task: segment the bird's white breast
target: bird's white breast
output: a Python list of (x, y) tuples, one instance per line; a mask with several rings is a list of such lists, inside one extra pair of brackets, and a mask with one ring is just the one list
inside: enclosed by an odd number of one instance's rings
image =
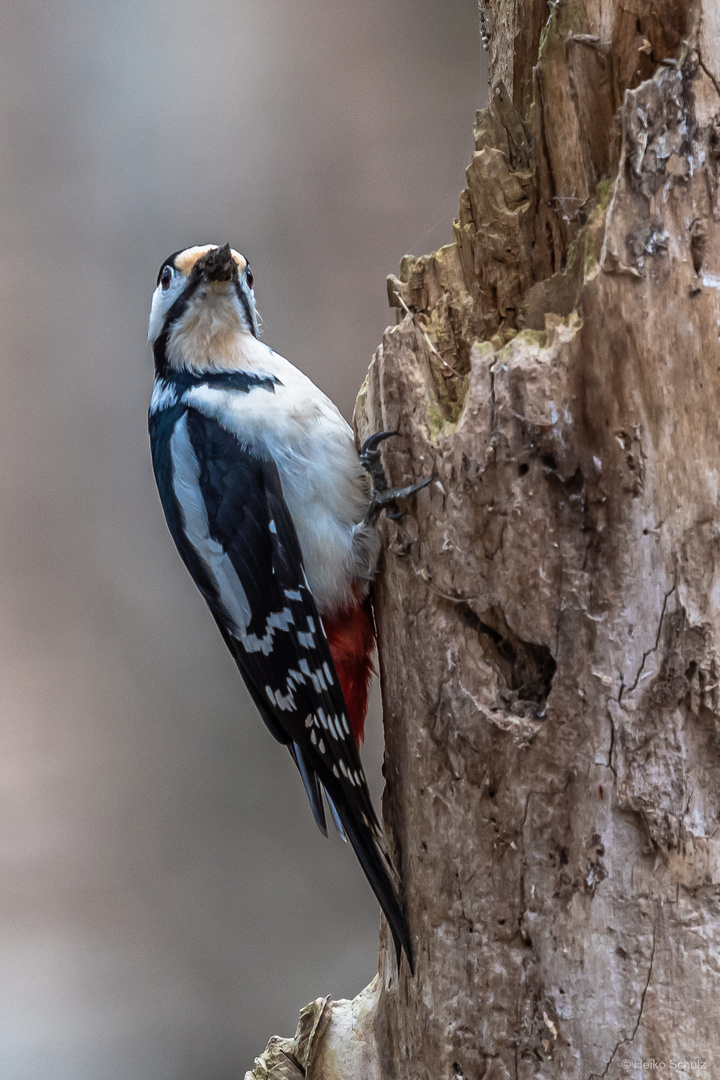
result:
[(375, 533), (359, 536), (356, 527), (363, 519), (369, 504), (369, 485), (357, 454), (351, 430), (335, 406), (304, 374), (258, 341), (257, 346), (263, 351), (261, 372), (274, 375), (279, 381), (272, 393), (260, 387), (247, 393), (202, 385), (187, 392), (186, 402), (231, 431), (245, 447), (276, 462), (285, 499), (297, 532), (309, 584), (321, 614), (328, 614), (354, 602), (353, 583), (364, 583), (372, 572), (377, 552)]

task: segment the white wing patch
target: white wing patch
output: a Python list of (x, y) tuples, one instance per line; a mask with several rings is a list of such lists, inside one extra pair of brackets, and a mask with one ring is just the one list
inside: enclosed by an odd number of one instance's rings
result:
[(252, 617), (246, 593), (231, 561), (220, 544), (210, 536), (207, 511), (199, 485), (200, 467), (191, 443), (187, 429), (188, 417), (186, 412), (176, 423), (170, 441), (173, 490), (183, 513), (186, 535), (216, 587), (232, 623), (231, 633), (242, 639)]

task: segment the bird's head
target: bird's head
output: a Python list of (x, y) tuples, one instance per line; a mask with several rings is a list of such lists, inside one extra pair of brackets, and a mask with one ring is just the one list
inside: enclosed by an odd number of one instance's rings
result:
[(173, 254), (161, 265), (152, 302), (148, 334), (158, 371), (191, 369), (200, 370), (216, 367), (234, 366), (242, 362), (243, 343), (258, 336), (258, 322), (253, 289), (253, 277), (246, 259), (227, 244), (190, 247)]

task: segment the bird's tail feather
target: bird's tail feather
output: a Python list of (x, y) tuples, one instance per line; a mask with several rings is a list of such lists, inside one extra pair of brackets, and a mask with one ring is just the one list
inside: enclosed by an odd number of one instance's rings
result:
[(315, 822), (323, 835), (328, 837), (321, 789), (317, 775), (312, 769), (308, 767), (302, 749), (298, 743), (289, 743), (290, 752), (299, 770), (306, 793), (308, 797)]
[(387, 856), (381, 848), (371, 828), (360, 822), (343, 796), (342, 789), (338, 788), (332, 792), (331, 798), (355, 853), (388, 922), (394, 943), (399, 968), (401, 952), (405, 952), (411, 973), (414, 973), (413, 956), (409, 933), (399, 896), (391, 876), (391, 865)]
[(327, 801), (330, 812), (339, 834), (342, 840), (346, 843), (348, 842), (348, 837), (345, 830), (337, 810), (330, 796), (329, 796), (325, 790), (325, 797)]

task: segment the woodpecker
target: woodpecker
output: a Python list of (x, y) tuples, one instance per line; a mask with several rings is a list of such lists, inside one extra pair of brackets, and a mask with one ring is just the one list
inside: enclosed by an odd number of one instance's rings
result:
[(391, 433), (382, 432), (368, 440), (359, 455), (351, 430), (333, 403), (297, 368), (260, 341), (252, 272), (245, 258), (226, 244), (190, 247), (172, 254), (161, 266), (152, 300), (148, 338), (154, 354), (155, 377), (149, 415), (153, 468), (167, 524), (182, 559), (206, 601), (265, 724), (280, 743), (286, 745), (298, 769), (318, 828), (327, 836), (323, 796), (343, 839), (349, 840), (389, 923), (399, 961), (404, 950), (412, 971), (412, 950), (393, 868), (370, 796), (359, 755), (376, 644), (369, 594), (379, 549), (376, 521), (382, 509), (397, 517), (397, 501), (424, 485), (389, 490), (379, 458), (378, 444)]

